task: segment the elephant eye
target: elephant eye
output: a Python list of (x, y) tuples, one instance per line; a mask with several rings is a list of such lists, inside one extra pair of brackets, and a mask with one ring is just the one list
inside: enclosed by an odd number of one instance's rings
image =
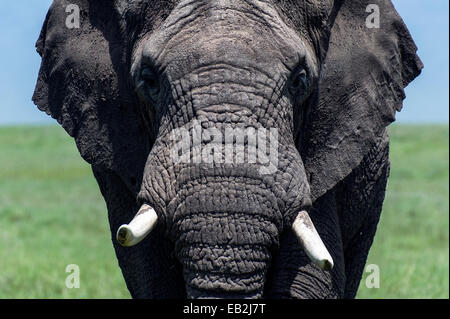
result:
[(303, 69), (299, 69), (301, 70), (297, 71), (292, 79), (290, 86), (290, 92), (292, 95), (296, 95), (302, 91), (304, 92), (306, 89), (308, 84), (307, 71)]
[(145, 89), (148, 90), (149, 95), (154, 99), (156, 99), (159, 94), (160, 90), (160, 86), (157, 75), (151, 68), (147, 67), (142, 70), (141, 74), (141, 78), (142, 80), (145, 84)]

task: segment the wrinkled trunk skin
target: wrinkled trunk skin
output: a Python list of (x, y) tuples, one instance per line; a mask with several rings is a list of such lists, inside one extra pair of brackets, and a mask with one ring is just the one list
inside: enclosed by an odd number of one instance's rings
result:
[(190, 298), (213, 297), (242, 298), (254, 298), (263, 296), (265, 277), (271, 261), (271, 252), (278, 246), (280, 234), (285, 226), (290, 225), (295, 213), (306, 204), (304, 199), (296, 195), (308, 193), (307, 185), (296, 179), (292, 172), (302, 170), (290, 160), (289, 171), (277, 171), (274, 175), (264, 176), (258, 175), (258, 170), (250, 165), (235, 166), (223, 164), (210, 167), (192, 164), (185, 164), (180, 168), (175, 165), (169, 166), (161, 175), (158, 169), (152, 167), (157, 162), (150, 159), (149, 173), (146, 177), (144, 187), (141, 193), (141, 200), (149, 203), (156, 208), (167, 237), (175, 243), (175, 254), (183, 267), (187, 294)]
[[(174, 164), (169, 145), (173, 145), (169, 133), (158, 137), (149, 157), (145, 172), (144, 182), (140, 197), (142, 202), (147, 202), (156, 209), (160, 216), (160, 222), (165, 228), (166, 236), (175, 243), (175, 254), (183, 266), (186, 285), (187, 296), (191, 298), (212, 297), (243, 298), (255, 298), (263, 296), (265, 277), (271, 261), (271, 251), (278, 246), (279, 236), (285, 226), (290, 226), (295, 214), (301, 209), (309, 205), (309, 189), (300, 157), (291, 140), (283, 140), (283, 131), (279, 137), (277, 169), (271, 174), (260, 174), (261, 165), (248, 163), (239, 164), (219, 163), (182, 163)], [(183, 126), (188, 126), (182, 120), (188, 118), (189, 122), (196, 121), (206, 127), (223, 128), (227, 124), (219, 121), (221, 113), (212, 111), (203, 116), (192, 118), (184, 115), (178, 119)], [(218, 97), (203, 91), (206, 96), (196, 110), (204, 109), (211, 105), (227, 106), (225, 100), (217, 101)], [(224, 83), (220, 88), (223, 100), (232, 98), (236, 89)], [(239, 116), (239, 123), (251, 123), (250, 116)], [(174, 101), (172, 107), (176, 107), (178, 101)], [(266, 117), (271, 118), (273, 114), (267, 113)], [(262, 126), (257, 121), (253, 126)], [(186, 95), (193, 94), (194, 88)], [(208, 143), (202, 143), (203, 149)], [(207, 83), (198, 85), (204, 87)]]
[[(277, 20), (274, 12), (267, 11), (263, 16), (243, 2), (207, 2), (199, 1), (182, 8), (183, 15), (175, 14), (166, 21), (167, 28), (153, 33), (140, 50), (144, 61), (151, 61), (156, 68), (164, 71), (163, 87), (160, 94), (161, 98), (152, 115), (148, 116), (151, 128), (156, 138), (146, 164), (139, 200), (154, 207), (158, 215), (158, 227), (162, 227), (168, 240), (174, 243), (176, 257), (182, 265), (188, 298), (254, 298), (263, 297), (266, 277), (274, 249), (278, 247), (281, 231), (290, 227), (298, 210), (310, 207), (310, 192), (302, 161), (294, 144), (293, 103), (286, 94), (285, 87), (291, 70), (286, 65), (296, 66), (297, 55), (306, 55), (302, 42), (293, 35), (284, 43), (283, 36), (290, 32), (285, 25), (266, 27)], [(227, 128), (276, 129), (278, 146), (276, 158), (270, 158), (275, 170), (267, 174), (261, 174), (261, 167), (268, 167), (268, 163), (251, 163), (246, 156), (243, 163), (207, 163), (203, 162), (174, 163), (172, 151), (176, 144), (171, 138), (172, 130), (184, 128), (191, 132), (196, 123), (204, 129), (214, 128), (224, 135)], [(225, 148), (224, 141), (202, 139), (201, 150), (212, 144)], [(277, 39), (269, 29), (284, 34)], [(188, 10), (190, 18), (188, 22), (182, 18)], [(196, 151), (191, 144), (190, 157)], [(248, 146), (249, 140), (244, 140), (244, 146)], [(234, 157), (240, 151), (233, 150)]]
[[(239, 298), (244, 297), (261, 297), (262, 295), (267, 267), (271, 259), (270, 247), (277, 243), (280, 224), (279, 215), (275, 196), (265, 187), (254, 188), (259, 181), (243, 177), (220, 178), (212, 177), (211, 179), (185, 190), (186, 194), (178, 197), (175, 203), (180, 207), (174, 212), (177, 219), (174, 224), (172, 237), (180, 236), (176, 239), (176, 254), (183, 266), (187, 293), (188, 297), (201, 297), (222, 296)], [(247, 196), (250, 191), (253, 196)]]

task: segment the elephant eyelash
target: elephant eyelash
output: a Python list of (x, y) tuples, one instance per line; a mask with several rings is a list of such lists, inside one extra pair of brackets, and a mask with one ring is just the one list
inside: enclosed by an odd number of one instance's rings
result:
[(137, 89), (144, 93), (144, 95), (150, 97), (154, 101), (156, 101), (159, 95), (161, 89), (160, 84), (159, 77), (155, 71), (149, 66), (145, 66), (142, 70), (139, 77), (139, 81), (137, 87)]
[(301, 87), (306, 87), (307, 85), (307, 74), (306, 70), (302, 69), (296, 74), (291, 84), (294, 89), (297, 89)]
[(293, 73), (289, 82), (289, 90), (290, 94), (294, 97), (301, 95), (302, 98), (308, 92), (309, 82), (309, 74), (305, 66), (300, 66)]
[(141, 76), (140, 74), (141, 80), (142, 80), (146, 83), (152, 86), (156, 86), (158, 77), (156, 73), (149, 67), (144, 67), (142, 71), (141, 72)]

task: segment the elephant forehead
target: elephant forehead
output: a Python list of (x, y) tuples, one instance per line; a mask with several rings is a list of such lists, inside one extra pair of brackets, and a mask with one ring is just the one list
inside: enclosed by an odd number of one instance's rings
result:
[(302, 57), (308, 55), (308, 47), (292, 28), (288, 27), (270, 3), (262, 1), (237, 1), (223, 0), (221, 1), (182, 1), (172, 12), (161, 27), (144, 41), (142, 47), (142, 53), (143, 59), (150, 59), (159, 69), (172, 71), (172, 76), (176, 77), (188, 72), (190, 67), (227, 62), (244, 66), (263, 68), (268, 72), (280, 73), (280, 69), (287, 71), (295, 66)]

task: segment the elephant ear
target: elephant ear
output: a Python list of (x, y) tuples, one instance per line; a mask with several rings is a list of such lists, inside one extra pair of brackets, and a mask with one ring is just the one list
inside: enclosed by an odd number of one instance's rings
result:
[[(36, 47), (42, 58), (42, 62), (33, 98), (34, 103), (42, 110), (56, 119), (75, 141), (82, 157), (98, 169), (115, 171), (134, 194), (139, 191), (142, 173), (149, 147), (134, 98), (128, 82), (127, 61), (127, 45), (122, 35), (121, 20), (113, 1), (63, 0), (55, 0), (48, 13)], [(79, 28), (68, 28), (66, 21), (74, 11), (70, 11), (74, 4), (80, 9), (80, 21)]]
[[(321, 67), (317, 88), (311, 99), (303, 123), (302, 135), (299, 140), (299, 147), (310, 182), (313, 200), (319, 197), (350, 173), (362, 160), (365, 155), (382, 139), (388, 125), (395, 120), (395, 112), (401, 110), (405, 95), (403, 89), (420, 73), (423, 66), (416, 53), (417, 49), (406, 27), (390, 1), (376, 0), (359, 1), (350, 0), (336, 2), (329, 18), (329, 32), (322, 48)], [(379, 28), (369, 28), (366, 24), (367, 19), (372, 23), (370, 16), (373, 7), (375, 16), (379, 8), (380, 20)]]

